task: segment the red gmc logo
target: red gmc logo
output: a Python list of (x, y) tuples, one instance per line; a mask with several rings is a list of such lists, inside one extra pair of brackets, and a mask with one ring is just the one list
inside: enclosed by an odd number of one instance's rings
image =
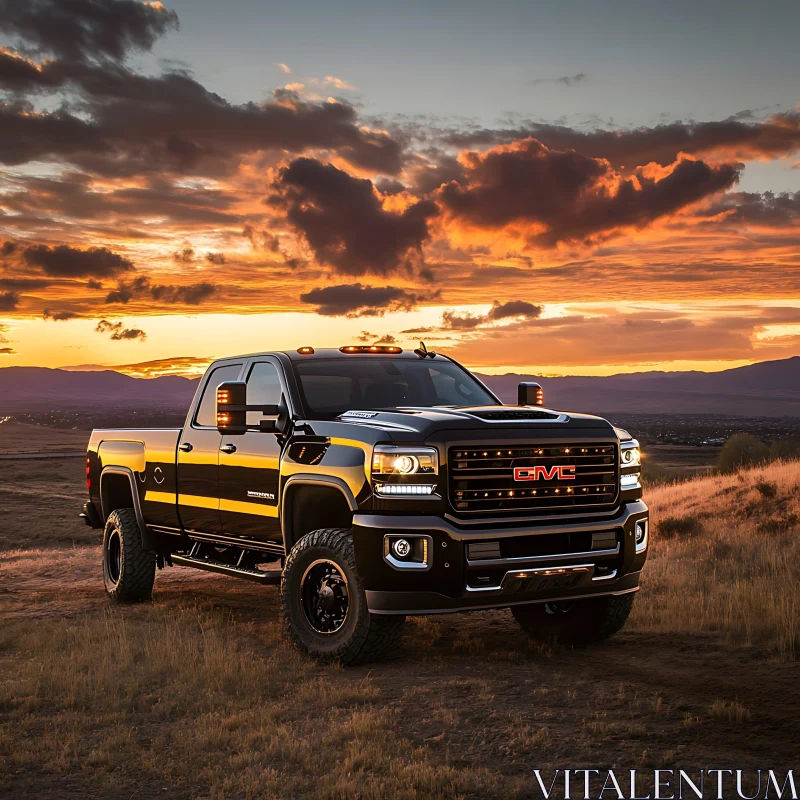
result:
[(514, 481), (547, 480), (552, 480), (556, 479), (565, 480), (575, 480), (575, 475), (576, 467), (573, 465), (558, 465), (550, 467), (543, 466), (525, 467), (518, 467), (514, 468)]

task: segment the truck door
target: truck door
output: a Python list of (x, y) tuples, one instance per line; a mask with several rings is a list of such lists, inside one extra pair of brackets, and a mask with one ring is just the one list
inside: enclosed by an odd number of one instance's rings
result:
[(177, 461), (178, 491), (178, 509), (183, 527), (188, 530), (217, 533), (222, 529), (219, 514), (219, 466), (220, 448), (222, 437), (216, 427), (215, 411), (217, 386), (222, 382), (239, 379), (242, 363), (219, 365), (210, 373), (202, 390), (202, 395), (193, 416), (184, 429), (178, 447)]
[[(278, 508), (280, 446), (275, 433), (252, 430), (242, 435), (224, 436), (220, 448), (219, 476), (220, 484), (220, 513), (224, 534), (255, 539), (281, 541)], [(278, 363), (275, 359), (265, 357), (253, 361), (248, 371), (247, 380), (247, 405), (277, 405), (286, 393)], [(257, 425), (263, 417), (259, 412), (247, 412), (247, 425)]]

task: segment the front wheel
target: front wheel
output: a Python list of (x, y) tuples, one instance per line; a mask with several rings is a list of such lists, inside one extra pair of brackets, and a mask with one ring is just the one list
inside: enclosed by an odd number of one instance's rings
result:
[(582, 600), (543, 603), (512, 607), (512, 614), (525, 632), (535, 639), (546, 641), (556, 641), (568, 644), (579, 644), (596, 642), (609, 638), (622, 629), (632, 609), (634, 598), (634, 593), (624, 595), (599, 597)]
[(347, 665), (380, 659), (401, 640), (404, 617), (373, 615), (368, 611), (365, 593), (357, 574), (351, 532), (346, 529), (323, 529), (306, 534), (294, 546), (287, 557), (281, 584), (281, 598), (285, 626), (292, 641), (300, 650), (322, 662), (337, 662)]
[(106, 592), (112, 600), (119, 602), (141, 602), (151, 599), (155, 576), (156, 560), (155, 552), (143, 549), (141, 533), (134, 509), (119, 509), (110, 514), (105, 525), (103, 539), (103, 573)]

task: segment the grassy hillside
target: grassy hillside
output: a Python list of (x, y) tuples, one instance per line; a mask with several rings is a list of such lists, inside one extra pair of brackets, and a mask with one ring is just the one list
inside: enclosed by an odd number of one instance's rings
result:
[(653, 489), (645, 497), (651, 509), (653, 526), (651, 551), (634, 617), (636, 629), (662, 631), (719, 631), (737, 640), (758, 646), (789, 660), (800, 657), (800, 486), (800, 462), (780, 462), (731, 475), (717, 475)]

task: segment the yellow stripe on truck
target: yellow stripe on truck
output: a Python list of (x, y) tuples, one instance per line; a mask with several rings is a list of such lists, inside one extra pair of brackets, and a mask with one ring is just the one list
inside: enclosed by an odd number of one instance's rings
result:
[(278, 508), (275, 506), (268, 506), (256, 503), (221, 499), (219, 506), (220, 510), (238, 513), (242, 513), (275, 518), (278, 518)]
[(276, 518), (278, 517), (278, 508), (257, 503), (224, 499), (219, 500), (207, 497), (163, 492), (147, 491), (144, 500), (150, 502), (173, 504), (178, 503), (179, 505), (211, 509), (218, 509), (224, 511)]
[(176, 503), (176, 494), (174, 493), (151, 491), (147, 491), (144, 498), (145, 502), (152, 502), (174, 504)]

